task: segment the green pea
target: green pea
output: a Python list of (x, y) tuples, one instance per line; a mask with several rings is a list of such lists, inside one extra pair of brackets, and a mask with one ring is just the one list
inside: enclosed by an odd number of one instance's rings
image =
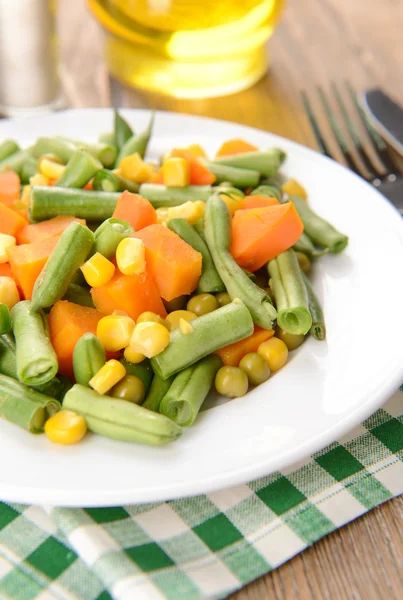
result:
[(301, 334), (298, 335), (285, 332), (279, 327), (277, 325), (276, 330), (276, 337), (282, 340), (290, 351), (294, 350), (300, 346), (304, 342), (305, 336)]
[(202, 293), (204, 294), (199, 294), (191, 298), (187, 304), (187, 310), (195, 313), (198, 317), (214, 311), (219, 307), (219, 303), (214, 295), (206, 293)]
[(229, 304), (231, 301), (231, 299), (228, 293), (226, 292), (221, 292), (215, 295), (216, 299), (220, 307)]
[(188, 298), (188, 296), (184, 295), (182, 295), (169, 301), (165, 301), (164, 303), (167, 311), (169, 313), (179, 310), (181, 310), (185, 309)]
[(244, 371), (237, 367), (230, 366), (226, 366), (219, 369), (215, 378), (215, 385), (217, 392), (230, 398), (240, 397), (246, 394), (248, 387), (248, 377)]
[(255, 386), (259, 385), (264, 382), (268, 380), (270, 376), (270, 370), (267, 363), (262, 356), (257, 353), (249, 353), (242, 358), (239, 364), (239, 368), (243, 370), (246, 374), (250, 383)]
[(108, 395), (117, 398), (131, 402), (135, 404), (142, 404), (145, 396), (145, 390), (144, 385), (140, 378), (136, 376), (130, 375), (126, 375), (123, 379), (118, 382), (111, 390)]

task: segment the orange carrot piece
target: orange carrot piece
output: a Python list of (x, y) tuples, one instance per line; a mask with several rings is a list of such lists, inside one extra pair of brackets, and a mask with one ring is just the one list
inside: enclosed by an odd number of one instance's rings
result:
[(48, 318), (50, 337), (53, 347), (57, 355), (59, 364), (59, 372), (68, 377), (73, 378), (73, 366), (72, 359), (74, 347), (79, 339), (86, 333), (91, 333), (96, 334), (97, 325), (99, 321), (104, 315), (97, 310), (89, 307), (84, 307), (68, 301), (60, 300), (54, 304), (49, 314)]
[(226, 366), (238, 366), (241, 359), (247, 354), (252, 352), (256, 352), (260, 344), (269, 339), (274, 335), (274, 330), (266, 330), (256, 326), (255, 327), (253, 334), (246, 338), (237, 342), (224, 347), (216, 351), (215, 354), (218, 354)]
[(0, 202), (10, 207), (14, 204), (15, 200), (19, 199), (20, 195), (20, 178), (15, 172), (11, 171), (0, 172)]
[(13, 278), (22, 291), (23, 295), (25, 299), (31, 299), (33, 287), (38, 276), (57, 243), (58, 237), (54, 236), (44, 240), (40, 240), (34, 243), (11, 247), (7, 251)]
[(251, 144), (242, 139), (232, 139), (228, 140), (222, 144), (216, 154), (216, 157), (238, 154), (240, 153), (258, 151), (258, 147)]
[(179, 158), (183, 158), (187, 160), (189, 164), (189, 185), (210, 185), (215, 182), (216, 178), (200, 161), (191, 151), (186, 149), (175, 148), (170, 152), (170, 156)]
[(13, 278), (13, 277), (10, 265), (9, 263), (1, 263), (0, 266), (0, 276), (4, 276)]
[(128, 191), (124, 191), (120, 196), (113, 214), (113, 218), (121, 219), (127, 221), (133, 228), (135, 232), (149, 225), (157, 223), (157, 217), (155, 209), (148, 200), (137, 194), (131, 193)]
[(232, 238), (231, 253), (239, 265), (253, 272), (257, 270), (270, 260), (293, 245), (303, 232), (303, 224), (293, 204), (293, 203), (280, 204), (267, 207), (236, 211), (232, 221)]
[(279, 201), (275, 198), (268, 197), (256, 195), (250, 196), (245, 196), (242, 207), (242, 209), (261, 208), (261, 207), (277, 205), (279, 204)]
[(202, 258), (201, 254), (193, 249), (190, 245), (183, 241), (178, 235), (162, 225), (156, 224), (143, 229), (134, 236), (142, 240), (146, 249), (146, 262), (162, 298), (168, 301), (183, 295), (189, 294), (196, 289), (201, 274)]
[(15, 211), (4, 204), (0, 203), (0, 233), (11, 235), (16, 237), (16, 234), (23, 228), (28, 225), (28, 222)]
[(163, 184), (164, 182), (163, 171), (161, 166), (156, 172), (152, 173), (149, 180), (150, 183)]
[(73, 222), (77, 222), (86, 225), (86, 221), (72, 216), (59, 216), (34, 224), (28, 224), (17, 232), (17, 244), (28, 244), (48, 238), (55, 235), (60, 236), (63, 231)]
[(131, 317), (136, 320), (141, 313), (150, 311), (165, 317), (167, 313), (156, 286), (148, 269), (145, 273), (134, 275), (125, 275), (116, 270), (114, 275), (110, 281), (104, 285), (97, 288), (92, 288), (91, 293), (94, 304), (98, 310), (105, 314), (110, 315), (116, 310), (120, 310), (125, 312)]

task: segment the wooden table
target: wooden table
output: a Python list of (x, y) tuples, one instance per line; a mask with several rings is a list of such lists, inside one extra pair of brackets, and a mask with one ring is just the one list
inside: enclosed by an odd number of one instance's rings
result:
[[(301, 89), (311, 90), (319, 83), (328, 89), (330, 80), (341, 82), (348, 77), (358, 89), (379, 85), (403, 102), (403, 79), (401, 75), (401, 58), (403, 22), (403, 0), (289, 0), (284, 18), (269, 46), (272, 66), (268, 75), (251, 89), (230, 97), (189, 101), (158, 97), (118, 88), (113, 92), (121, 105), (133, 107), (148, 107), (214, 117), (239, 122), (276, 133), (313, 147), (315, 143), (303, 112), (299, 93)], [(384, 504), (356, 521), (328, 536), (281, 567), (233, 595), (231, 600), (400, 600), (403, 596), (403, 496)], [(111, 92), (102, 52), (102, 35), (96, 23), (86, 10), (84, 0), (59, 0), (62, 70), (63, 85), (68, 105), (72, 107), (111, 106)]]

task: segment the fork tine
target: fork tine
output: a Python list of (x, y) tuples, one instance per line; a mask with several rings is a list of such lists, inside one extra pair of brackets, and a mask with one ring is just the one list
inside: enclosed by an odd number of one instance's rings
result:
[(318, 123), (316, 119), (311, 105), (307, 96), (305, 92), (301, 92), (302, 99), (304, 107), (318, 146), (321, 152), (329, 158), (333, 158), (327, 145), (323, 137)]
[(332, 82), (331, 86), (337, 103), (347, 128), (350, 137), (360, 157), (369, 173), (369, 177), (372, 179), (382, 176), (382, 172), (374, 165), (372, 163), (362, 144), (357, 130), (348, 113), (346, 106), (340, 93), (335, 83)]
[(317, 91), (320, 98), (328, 120), (330, 126), (340, 149), (350, 169), (362, 176), (362, 175), (357, 165), (350, 152), (346, 141), (341, 131), (333, 114), (329, 103), (322, 89), (317, 85)]
[(368, 120), (364, 111), (357, 98), (357, 94), (353, 87), (349, 81), (345, 81), (345, 86), (351, 98), (362, 123), (368, 134), (373, 148), (377, 154), (384, 166), (387, 174), (394, 175), (396, 171), (396, 168), (389, 154), (387, 145)]

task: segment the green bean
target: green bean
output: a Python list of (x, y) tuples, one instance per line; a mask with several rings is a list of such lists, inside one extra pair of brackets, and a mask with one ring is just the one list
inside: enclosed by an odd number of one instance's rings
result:
[(58, 360), (49, 338), (47, 320), (45, 314), (41, 311), (33, 312), (31, 301), (26, 300), (18, 303), (11, 309), (12, 326), (16, 344), (16, 353), (17, 371), (18, 379), (23, 383), (27, 385), (40, 385), (49, 381), (55, 376), (58, 370)]
[(261, 185), (256, 188), (252, 191), (250, 195), (256, 195), (274, 198), (277, 198), (280, 202), (282, 198), (282, 193), (279, 187), (275, 185), (271, 185), (265, 184), (267, 185)]
[(32, 152), (34, 157), (39, 158), (44, 155), (50, 154), (55, 156), (62, 160), (64, 164), (67, 163), (76, 151), (77, 147), (75, 143), (69, 140), (57, 137), (39, 137), (36, 141), (33, 147)]
[(1, 335), (0, 338), (0, 373), (9, 377), (16, 379), (18, 379), (17, 373), (16, 352), (16, 347), (14, 338), (11, 332), (10, 333)]
[(30, 178), (36, 174), (38, 170), (38, 160), (33, 157), (29, 157), (23, 164), (20, 170), (20, 174), (21, 182), (25, 184), (29, 183)]
[(310, 329), (310, 333), (315, 339), (320, 340), (324, 340), (326, 336), (326, 329), (323, 312), (322, 308), (318, 299), (314, 291), (311, 283), (307, 276), (303, 272), (302, 274), (303, 280), (305, 284), (308, 296), (309, 302), (309, 307), (312, 318), (312, 325)]
[(108, 145), (109, 146), (116, 146), (115, 135), (114, 131), (108, 131), (110, 132), (105, 132), (99, 135), (98, 140), (99, 143)]
[(258, 184), (260, 177), (260, 173), (255, 170), (244, 168), (239, 168), (222, 164), (219, 164), (214, 161), (202, 160), (203, 165), (216, 176), (216, 183), (228, 182), (237, 187), (244, 188), (251, 186), (255, 186)]
[(9, 139), (7, 139), (0, 143), (0, 163), (4, 160), (6, 159), (20, 150), (18, 143), (13, 140)]
[(73, 365), (74, 375), (76, 382), (87, 387), (89, 382), (93, 377), (104, 365), (106, 361), (105, 351), (99, 339), (92, 333), (88, 332), (81, 336), (81, 337), (76, 344), (73, 351)]
[(125, 144), (134, 134), (133, 130), (127, 122), (116, 109), (114, 112), (114, 136), (115, 144), (119, 151), (120, 151)]
[(341, 233), (328, 222), (315, 213), (310, 207), (305, 200), (297, 196), (291, 196), (290, 199), (294, 204), (301, 219), (304, 225), (304, 232), (310, 237), (314, 244), (320, 247), (329, 249), (330, 253), (338, 253), (345, 249), (348, 243), (348, 237)]
[(144, 158), (151, 135), (153, 127), (155, 116), (155, 112), (153, 111), (150, 117), (149, 122), (146, 129), (142, 132), (138, 134), (133, 134), (123, 145), (120, 149), (116, 162), (116, 165), (119, 166), (123, 158), (130, 155), (137, 153), (143, 158)]
[(15, 172), (20, 175), (22, 167), (28, 159), (32, 157), (33, 153), (33, 148), (32, 147), (22, 150), (20, 150), (0, 161), (0, 172), (10, 170)]
[(326, 254), (329, 250), (328, 248), (320, 249), (316, 248), (307, 233), (303, 232), (301, 236), (293, 246), (294, 251), (302, 252), (310, 258), (316, 258)]
[(46, 419), (59, 411), (61, 407), (60, 403), (55, 399), (40, 393), (5, 375), (0, 375), (0, 413), (1, 417), (15, 424), (32, 433), (42, 433)]
[(296, 335), (305, 334), (309, 331), (312, 324), (312, 319), (310, 314), (308, 296), (296, 255), (291, 248), (279, 255), (268, 263), (268, 269), (271, 279), (271, 288), (274, 294), (278, 314), (277, 319), (279, 327), (287, 333)]
[(63, 299), (72, 302), (81, 306), (95, 308), (89, 289), (82, 286), (72, 281), (67, 289), (66, 293), (64, 294)]
[(267, 293), (255, 284), (236, 263), (230, 253), (231, 239), (231, 230), (229, 210), (218, 194), (213, 194), (207, 203), (204, 219), (205, 233), (209, 249), (218, 272), (232, 300), (239, 298), (249, 310), (255, 323), (266, 329), (272, 329), (277, 314)]
[(127, 375), (132, 375), (138, 377), (142, 381), (144, 385), (145, 393), (147, 394), (151, 386), (154, 375), (149, 359), (144, 359), (141, 363), (135, 364), (131, 363), (123, 358), (120, 361), (123, 365), (125, 367)]
[(42, 308), (51, 307), (55, 302), (63, 297), (67, 290), (76, 272), (84, 262), (91, 249), (94, 242), (94, 235), (88, 228), (76, 222), (72, 222), (64, 231), (61, 235), (55, 247), (38, 277), (35, 282), (32, 294), (32, 303), (31, 310), (36, 311)]
[(245, 338), (253, 333), (253, 322), (249, 311), (243, 303), (238, 300), (200, 317), (191, 320), (192, 332), (182, 333), (179, 327), (175, 329), (170, 333), (170, 342), (163, 352), (151, 359), (151, 364), (155, 373), (165, 379), (191, 365), (220, 348)]
[(92, 184), (94, 190), (98, 191), (113, 192), (121, 192), (127, 190), (133, 193), (137, 193), (139, 190), (139, 184), (133, 182), (120, 176), (114, 172), (105, 169), (98, 171), (94, 177)]
[(150, 445), (162, 445), (174, 441), (179, 438), (182, 433), (182, 429), (168, 418), (127, 401), (100, 395), (89, 388), (76, 384), (67, 393), (63, 402), (63, 407), (68, 410), (72, 410), (85, 418), (89, 430), (104, 436), (122, 441), (142, 443)]
[(57, 187), (76, 188), (81, 188), (91, 180), (97, 172), (102, 169), (102, 164), (87, 151), (82, 149), (75, 152), (69, 160), (63, 173), (57, 182)]
[(207, 246), (204, 229), (204, 219), (202, 218), (197, 221), (197, 222), (193, 224), (193, 227), (198, 234), (205, 243)]
[(98, 143), (88, 144), (77, 143), (77, 149), (81, 148), (87, 150), (93, 157), (101, 162), (104, 167), (109, 168), (113, 167), (115, 163), (117, 154), (117, 150), (115, 146), (111, 144), (102, 143)]
[(6, 304), (0, 302), (0, 336), (9, 332), (11, 328), (11, 319), (9, 310)]
[(56, 216), (63, 215), (73, 216), (91, 221), (102, 221), (112, 216), (116, 206), (120, 193), (112, 193), (77, 189), (41, 186), (33, 186), (30, 193), (29, 208), (29, 217), (31, 222), (36, 222), (46, 220)]
[(268, 177), (273, 177), (286, 158), (286, 153), (282, 150), (278, 148), (273, 148), (264, 152), (257, 151), (255, 152), (248, 152), (216, 158), (213, 162), (218, 165), (225, 165), (238, 168), (251, 169), (257, 171), (262, 175)]
[(168, 221), (167, 226), (178, 235), (187, 243), (202, 255), (202, 273), (198, 283), (197, 291), (200, 293), (209, 292), (213, 293), (225, 291), (225, 287), (216, 269), (209, 250), (205, 243), (193, 227), (184, 219), (177, 218)]
[(130, 236), (134, 231), (130, 224), (126, 221), (113, 218), (109, 218), (102, 223), (96, 230), (94, 234), (94, 245), (93, 252), (98, 252), (108, 259), (115, 255), (117, 247), (122, 240)]
[(200, 361), (177, 374), (168, 391), (162, 399), (159, 410), (164, 415), (168, 417), (180, 426), (191, 426), (194, 422), (204, 401), (208, 394), (213, 383), (217, 372), (223, 364), (219, 356), (213, 354), (204, 358)]
[(66, 377), (60, 374), (59, 374), (48, 382), (44, 384), (35, 386), (30, 386), (36, 391), (56, 399), (61, 403), (65, 394), (72, 386), (73, 382)]
[(140, 195), (147, 199), (155, 208), (162, 207), (170, 207), (180, 205), (189, 201), (198, 201), (200, 200), (207, 201), (211, 194), (212, 189), (211, 186), (197, 186), (175, 187), (170, 187), (160, 184), (143, 183), (140, 187), (139, 191)]
[(147, 409), (155, 412), (159, 412), (160, 405), (163, 398), (168, 391), (174, 379), (173, 375), (165, 380), (156, 373), (155, 373), (150, 387), (145, 400), (142, 406)]

